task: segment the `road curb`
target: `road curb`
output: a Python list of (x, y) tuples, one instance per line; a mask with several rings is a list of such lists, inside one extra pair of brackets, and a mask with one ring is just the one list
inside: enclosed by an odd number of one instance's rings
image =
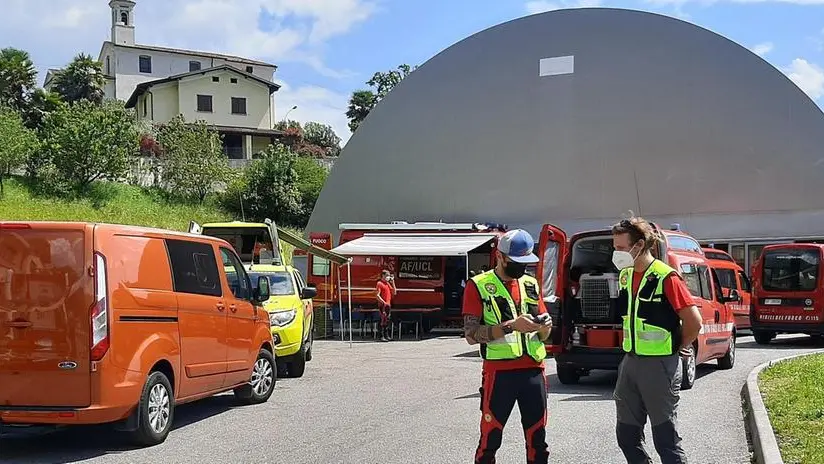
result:
[(781, 358), (763, 363), (752, 370), (749, 375), (742, 391), (745, 420), (751, 441), (754, 460), (757, 464), (784, 464), (780, 451), (758, 384), (759, 375), (765, 369), (782, 362), (806, 356), (824, 353), (824, 349)]

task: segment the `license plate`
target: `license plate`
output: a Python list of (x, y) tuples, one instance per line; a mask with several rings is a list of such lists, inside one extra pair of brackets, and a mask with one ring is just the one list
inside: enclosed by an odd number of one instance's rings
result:
[(765, 299), (764, 305), (780, 305), (781, 303), (781, 299)]

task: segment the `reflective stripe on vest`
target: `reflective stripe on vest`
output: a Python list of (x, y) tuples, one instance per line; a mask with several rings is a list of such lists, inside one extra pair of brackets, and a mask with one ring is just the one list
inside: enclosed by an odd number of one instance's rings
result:
[[(620, 289), (627, 291), (627, 314), (622, 316), (622, 324), (624, 337), (622, 347), (625, 352), (634, 352), (641, 356), (665, 356), (673, 354), (673, 333), (669, 329), (646, 323), (645, 319), (638, 317), (639, 309), (644, 305), (658, 304), (665, 300), (663, 285), (665, 278), (670, 274), (677, 271), (661, 261), (656, 259), (649, 267), (640, 281), (638, 288), (632, 288), (633, 282), (633, 268), (628, 268), (621, 271), (619, 282)], [(658, 282), (652, 294), (646, 298), (641, 298), (640, 293), (650, 276), (658, 277)]]
[[(534, 307), (536, 311), (539, 304), (538, 300), (540, 293), (537, 280), (531, 276), (525, 275), (518, 280), (521, 299), (521, 306), (517, 307), (503, 282), (495, 274), (493, 270), (471, 277), (476, 285), (483, 304), (483, 323), (490, 326), (502, 323), (502, 314), (495, 298), (504, 298), (512, 312), (513, 319), (530, 312), (530, 306)], [(500, 339), (496, 339), (486, 344), (486, 353), (483, 359), (494, 360), (506, 360), (517, 359), (524, 354), (524, 347), (526, 347), (526, 352), (536, 361), (540, 362), (546, 358), (546, 349), (536, 332), (524, 334), (517, 332), (513, 332)], [(532, 296), (525, 290), (529, 286), (535, 290)]]

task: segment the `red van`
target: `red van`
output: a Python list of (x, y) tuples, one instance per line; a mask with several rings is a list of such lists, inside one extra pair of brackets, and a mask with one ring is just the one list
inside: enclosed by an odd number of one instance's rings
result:
[(824, 290), (821, 267), (824, 245), (795, 243), (765, 246), (753, 270), (753, 308), (751, 319), (753, 334), (757, 343), (766, 345), (779, 333), (802, 333), (820, 337), (824, 335)]
[(736, 328), (740, 330), (750, 329), (750, 316), (752, 291), (750, 281), (743, 269), (735, 261), (729, 254), (721, 250), (705, 247), (704, 252), (706, 257), (717, 274), (725, 297), (731, 297), (726, 304), (734, 313)]
[[(616, 370), (624, 354), (621, 347), (623, 338), (622, 317), (618, 310), (618, 282), (619, 272), (612, 263), (613, 241), (610, 229), (578, 233), (569, 238), (561, 229), (549, 224), (543, 226), (539, 241), (539, 263), (537, 272), (545, 303), (556, 327), (547, 343), (547, 348), (556, 361), (558, 378), (564, 384), (578, 383), (579, 378), (594, 369)], [(720, 369), (732, 369), (735, 359), (735, 327), (733, 313), (725, 304), (728, 300), (723, 296), (718, 278), (695, 239), (677, 230), (661, 231), (666, 239), (652, 254), (657, 258), (662, 259), (683, 276), (703, 316), (703, 327), (693, 347), (692, 354), (683, 364), (682, 389), (689, 389), (695, 383), (696, 365), (717, 359)]]

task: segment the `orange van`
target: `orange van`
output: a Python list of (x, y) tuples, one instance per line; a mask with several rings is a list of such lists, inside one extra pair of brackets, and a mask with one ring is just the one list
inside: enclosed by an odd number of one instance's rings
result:
[[(606, 229), (577, 233), (568, 238), (563, 230), (551, 224), (544, 224), (539, 241), (539, 259), (537, 278), (541, 283), (542, 297), (553, 320), (554, 328), (545, 345), (556, 361), (558, 379), (563, 384), (574, 384), (593, 369), (616, 370), (625, 354), (621, 348), (623, 339), (622, 316), (619, 312), (619, 272), (612, 263), (613, 241), (611, 230)], [(702, 328), (689, 356), (683, 358), (682, 390), (692, 388), (696, 378), (696, 366), (716, 359), (721, 369), (732, 369), (735, 359), (735, 327), (732, 313), (726, 305), (727, 299), (722, 295), (716, 272), (709, 264), (698, 242), (692, 237), (678, 230), (660, 230), (653, 224), (661, 233), (665, 239), (658, 248), (652, 250), (654, 256), (674, 268), (684, 279), (702, 315)]]
[(140, 444), (153, 445), (165, 441), (173, 422), (175, 406), (230, 390), (244, 403), (260, 403), (268, 400), (275, 386), (275, 363), (268, 315), (259, 305), (268, 298), (268, 281), (261, 280), (255, 292), (241, 262), (229, 244), (217, 238), (168, 231), (106, 224), (46, 222), (0, 222), (0, 424), (46, 424), (61, 425), (115, 423), (117, 429), (131, 432)]
[(704, 248), (705, 255), (711, 266), (717, 273), (723, 293), (728, 302), (726, 304), (734, 316), (736, 328), (740, 330), (750, 329), (751, 297), (752, 293), (750, 280), (744, 271), (727, 252), (713, 248)]

